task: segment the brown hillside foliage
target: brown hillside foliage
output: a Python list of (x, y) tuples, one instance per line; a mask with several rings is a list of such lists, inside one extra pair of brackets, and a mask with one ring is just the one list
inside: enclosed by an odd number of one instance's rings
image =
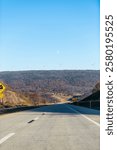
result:
[(97, 70), (65, 70), (55, 71), (51, 70), (53, 71), (26, 71), (6, 72), (0, 72), (0, 80), (2, 81), (9, 86), (5, 94), (4, 102), (6, 103), (7, 102), (14, 105), (38, 105), (44, 103), (48, 103), (58, 101), (60, 101), (61, 97), (65, 97), (75, 95), (81, 93), (81, 94), (90, 93), (93, 91), (97, 90), (99, 88), (99, 84), (95, 85), (99, 80), (100, 74), (99, 76), (100, 72)]

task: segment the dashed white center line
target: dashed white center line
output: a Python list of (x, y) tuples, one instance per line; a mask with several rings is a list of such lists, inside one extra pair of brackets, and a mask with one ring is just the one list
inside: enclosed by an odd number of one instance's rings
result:
[(84, 115), (78, 111), (68, 106), (67, 105), (68, 108), (75, 112), (80, 114), (80, 115), (88, 120), (96, 125), (100, 127), (100, 124), (94, 121), (85, 115)]
[(35, 120), (35, 121), (39, 119), (39, 117), (37, 117), (33, 119)]
[(11, 133), (7, 135), (3, 138), (1, 139), (0, 140), (0, 144), (1, 144), (14, 135), (15, 135), (15, 133)]

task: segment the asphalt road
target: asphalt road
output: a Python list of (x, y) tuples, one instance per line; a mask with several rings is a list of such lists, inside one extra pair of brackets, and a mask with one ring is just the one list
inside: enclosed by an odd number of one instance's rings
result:
[(99, 150), (100, 145), (99, 141), (100, 138), (99, 113), (100, 112), (87, 109), (80, 107), (67, 104), (56, 104), (54, 105), (41, 107), (39, 108), (33, 109), (26, 111), (9, 114), (3, 115), (0, 116), (0, 150)]

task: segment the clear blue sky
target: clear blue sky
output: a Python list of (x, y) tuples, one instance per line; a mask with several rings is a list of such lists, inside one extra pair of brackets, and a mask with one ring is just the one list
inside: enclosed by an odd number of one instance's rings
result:
[(60, 69), (99, 69), (99, 36), (100, 32), (99, 25), (99, 0), (0, 0), (0, 61), (0, 71), (25, 70), (42, 70), (49, 69), (47, 70), (55, 69), (59, 70)]

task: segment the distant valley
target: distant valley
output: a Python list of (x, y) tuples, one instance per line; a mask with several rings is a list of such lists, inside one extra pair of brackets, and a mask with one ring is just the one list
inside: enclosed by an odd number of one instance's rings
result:
[(80, 94), (87, 95), (91, 93), (97, 82), (99, 82), (100, 78), (100, 71), (98, 70), (52, 70), (48, 71), (24, 71), (4, 72), (0, 72), (0, 81), (4, 82), (8, 87), (5, 93), (4, 102), (10, 105), (36, 105), (61, 101), (65, 101), (69, 96)]

